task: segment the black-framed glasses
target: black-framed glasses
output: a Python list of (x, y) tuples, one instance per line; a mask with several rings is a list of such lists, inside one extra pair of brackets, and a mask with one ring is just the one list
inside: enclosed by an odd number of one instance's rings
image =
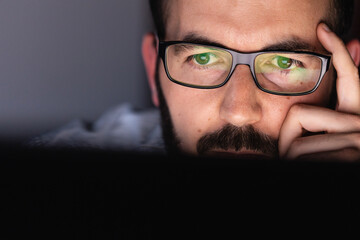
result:
[(163, 61), (167, 76), (173, 82), (185, 86), (194, 88), (207, 89), (219, 88), (228, 82), (237, 65), (248, 65), (256, 85), (259, 89), (265, 92), (278, 95), (288, 95), (295, 96), (309, 94), (313, 92), (317, 89), (329, 67), (331, 57), (315, 53), (302, 51), (264, 51), (248, 53), (243, 53), (232, 50), (214, 46), (190, 43), (179, 41), (170, 41), (168, 42), (159, 42), (159, 55)]

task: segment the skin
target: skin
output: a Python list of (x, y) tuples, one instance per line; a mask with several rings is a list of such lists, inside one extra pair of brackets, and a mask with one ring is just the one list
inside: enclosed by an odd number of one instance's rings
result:
[[(314, 51), (323, 54), (331, 53), (333, 57), (333, 65), (325, 76), (316, 92), (303, 96), (290, 97), (273, 95), (263, 92), (256, 87), (248, 67), (243, 65), (237, 66), (229, 82), (224, 86), (217, 89), (205, 90), (183, 87), (168, 80), (163, 65), (160, 64), (160, 81), (170, 112), (176, 134), (180, 141), (180, 147), (184, 152), (196, 155), (196, 144), (204, 134), (213, 132), (228, 124), (239, 126), (251, 125), (256, 129), (278, 140), (280, 157), (288, 160), (310, 155), (323, 159), (324, 155), (335, 159), (360, 160), (360, 87), (357, 67), (360, 61), (360, 43), (356, 40), (350, 42), (346, 45), (333, 33), (327, 29), (325, 24), (319, 24), (321, 20), (326, 19), (328, 0), (313, 1), (309, 0), (300, 1), (254, 0), (200, 0), (196, 1), (186, 0), (173, 0), (169, 7), (166, 41), (181, 40), (189, 33), (195, 33), (227, 47), (242, 52), (259, 51), (270, 45), (294, 38), (302, 40), (312, 46)], [(154, 104), (159, 105), (155, 83), (157, 51), (153, 44), (154, 36), (149, 34), (144, 37), (142, 50)], [(336, 110), (326, 109), (334, 81), (336, 81), (338, 98)], [(302, 135), (307, 131), (324, 133), (308, 137)], [(249, 153), (244, 148), (235, 154)], [(338, 78), (334, 79), (333, 69), (337, 70)]]

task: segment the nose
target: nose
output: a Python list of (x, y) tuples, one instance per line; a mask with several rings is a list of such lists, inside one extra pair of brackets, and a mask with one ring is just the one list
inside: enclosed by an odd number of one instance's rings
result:
[(220, 112), (220, 117), (222, 120), (239, 127), (246, 125), (254, 124), (260, 120), (262, 116), (262, 111), (258, 96), (260, 91), (255, 84), (249, 68), (248, 66), (244, 65), (238, 65), (234, 71), (231, 77), (225, 86), (223, 86), (225, 94), (221, 103)]

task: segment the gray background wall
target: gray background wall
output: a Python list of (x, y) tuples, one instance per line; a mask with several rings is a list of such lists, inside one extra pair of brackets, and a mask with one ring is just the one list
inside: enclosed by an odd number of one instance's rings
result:
[(141, 58), (141, 40), (143, 33), (151, 28), (150, 14), (146, 0), (0, 0), (0, 139), (21, 140), (47, 131), (62, 125), (75, 118), (93, 120), (109, 108), (125, 101), (133, 103), (136, 107), (143, 108), (151, 106), (144, 69)]
[[(150, 14), (146, 0), (0, 0), (0, 139), (13, 140), (22, 140), (34, 135), (38, 135), (62, 125), (77, 117), (91, 121), (95, 119), (108, 109), (123, 102), (131, 102), (135, 107), (144, 108), (152, 106), (142, 62), (140, 49), (142, 35), (152, 28)], [(357, 17), (351, 34), (360, 38), (359, 29), (359, 17)], [(359, 16), (359, 1), (357, 1), (357, 16)]]

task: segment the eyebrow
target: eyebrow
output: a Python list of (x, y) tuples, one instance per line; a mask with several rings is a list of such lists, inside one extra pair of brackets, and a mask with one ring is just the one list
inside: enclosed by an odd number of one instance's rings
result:
[[(314, 52), (317, 50), (316, 47), (304, 40), (296, 36), (291, 36), (287, 39), (283, 40), (280, 42), (268, 45), (258, 51), (310, 51)], [(194, 33), (188, 33), (183, 39), (183, 41), (197, 44), (210, 45), (229, 49), (229, 48), (222, 44), (216, 41), (212, 40), (207, 37)]]
[(195, 44), (210, 45), (224, 48), (228, 48), (226, 46), (222, 44), (208, 38), (204, 36), (196, 34), (197, 33), (190, 33), (186, 35), (185, 36), (182, 40), (183, 41), (193, 43)]
[(297, 51), (302, 50), (315, 52), (316, 50), (315, 46), (314, 46), (302, 39), (301, 39), (298, 37), (291, 36), (291, 37), (278, 43), (271, 44), (260, 50), (265, 51), (283, 50), (286, 51)]

